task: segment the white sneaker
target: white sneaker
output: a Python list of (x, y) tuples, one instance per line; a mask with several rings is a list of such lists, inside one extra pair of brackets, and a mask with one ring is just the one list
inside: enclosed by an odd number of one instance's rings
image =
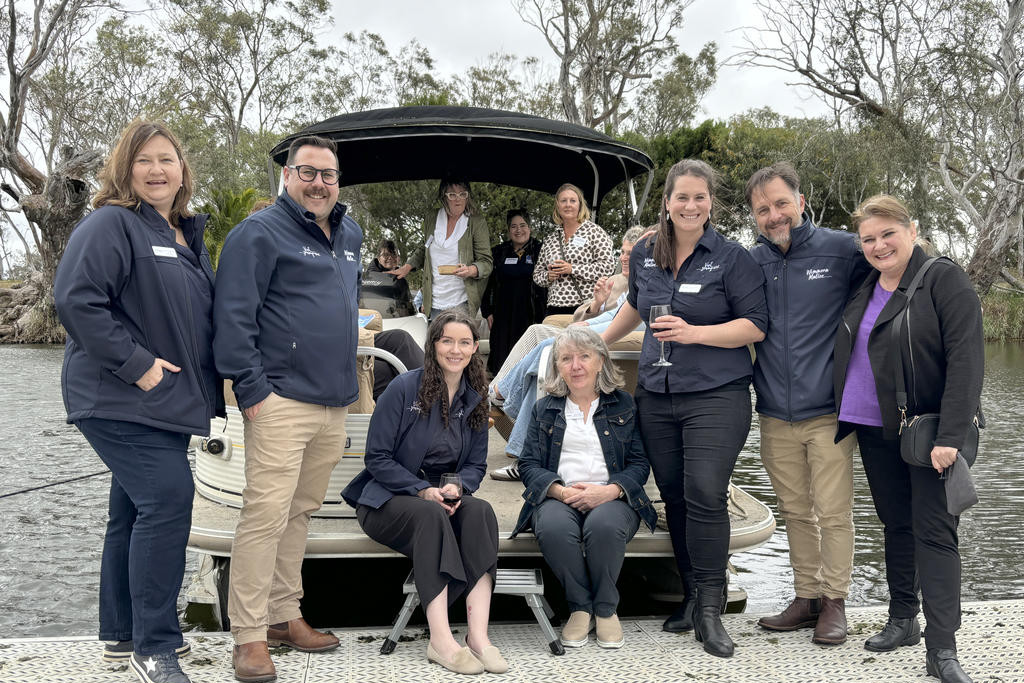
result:
[(518, 467), (518, 459), (516, 459), (511, 463), (503, 467), (491, 471), (489, 476), (493, 479), (500, 481), (520, 481), (521, 478)]

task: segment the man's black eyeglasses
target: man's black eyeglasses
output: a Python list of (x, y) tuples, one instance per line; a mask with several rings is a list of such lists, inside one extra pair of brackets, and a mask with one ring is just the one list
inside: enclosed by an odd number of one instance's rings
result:
[(306, 182), (313, 182), (319, 172), (324, 184), (329, 185), (333, 185), (338, 183), (340, 176), (340, 172), (335, 169), (321, 169), (308, 165), (295, 165), (286, 167), (297, 172), (300, 179)]

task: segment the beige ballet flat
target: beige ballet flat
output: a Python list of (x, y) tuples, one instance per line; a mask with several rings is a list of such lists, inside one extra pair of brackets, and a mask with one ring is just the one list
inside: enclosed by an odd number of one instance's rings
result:
[(483, 673), (485, 669), (483, 664), (476, 658), (468, 647), (463, 647), (449, 660), (444, 659), (433, 649), (432, 645), (428, 643), (427, 650), (427, 657), (428, 661), (436, 663), (453, 672), (461, 674), (478, 674)]
[(500, 653), (497, 647), (492, 645), (485, 647), (481, 653), (469, 647), (467, 642), (467, 646), (475, 657), (481, 662), (487, 672), (500, 674), (507, 672), (509, 667), (507, 662)]

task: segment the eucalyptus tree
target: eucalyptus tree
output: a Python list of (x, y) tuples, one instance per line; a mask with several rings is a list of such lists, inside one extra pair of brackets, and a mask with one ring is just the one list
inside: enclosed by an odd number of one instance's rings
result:
[(5, 48), (6, 89), (0, 97), (0, 208), (6, 212), (20, 213), (28, 227), (41, 267), (18, 290), (0, 289), (0, 341), (45, 342), (62, 341), (65, 333), (57, 320), (52, 298), (53, 276), (72, 229), (84, 213), (90, 196), (89, 180), (103, 159), (98, 150), (74, 144), (54, 144), (44, 128), (53, 122), (32, 120), (36, 78), (45, 72), (56, 50), (67, 47), (86, 32), (110, 3), (85, 0), (35, 1), (19, 5), (11, 0), (3, 10), (4, 16), (0, 23), (0, 36)]
[(1011, 246), (1021, 229), (1024, 206), (1024, 83), (1024, 0), (758, 0), (764, 25), (747, 33), (747, 48), (740, 58), (748, 63), (789, 71), (836, 106), (841, 116), (884, 123), (892, 133), (892, 156), (900, 154), (907, 178), (899, 193), (908, 196), (923, 222), (924, 233), (945, 230), (934, 217), (945, 209), (935, 202), (935, 185), (941, 186), (969, 226), (962, 248), (969, 254), (967, 270), (976, 287), (984, 293), (999, 276)]
[(682, 23), (684, 11), (694, 0), (513, 0), (513, 5), (524, 22), (541, 32), (559, 61), (557, 80), (563, 114), (567, 121), (616, 133), (634, 112), (629, 99), (644, 85), (666, 70), (679, 50), (674, 35)]

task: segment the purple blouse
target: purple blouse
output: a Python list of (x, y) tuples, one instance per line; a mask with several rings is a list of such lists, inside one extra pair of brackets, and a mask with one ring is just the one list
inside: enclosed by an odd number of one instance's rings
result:
[(856, 424), (880, 427), (883, 425), (874, 378), (868, 354), (868, 337), (879, 315), (893, 293), (876, 284), (858, 328), (848, 366), (842, 399), (839, 420)]

